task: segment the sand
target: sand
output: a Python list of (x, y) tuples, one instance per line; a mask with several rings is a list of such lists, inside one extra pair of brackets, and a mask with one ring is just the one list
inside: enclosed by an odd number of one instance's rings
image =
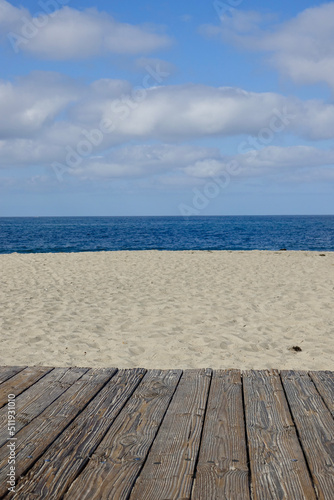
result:
[[(229, 251), (200, 251), (164, 252), (154, 251), (129, 251), (67, 254), (13, 254), (0, 256), (0, 365), (29, 365), (102, 367), (189, 368), (208, 367), (212, 368), (334, 370), (334, 321), (333, 306), (334, 284), (334, 253), (307, 252)], [(298, 353), (293, 349), (294, 345), (302, 348)]]

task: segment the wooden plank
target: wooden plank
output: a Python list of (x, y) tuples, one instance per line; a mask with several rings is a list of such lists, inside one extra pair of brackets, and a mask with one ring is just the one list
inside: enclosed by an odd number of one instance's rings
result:
[[(16, 466), (16, 473), (17, 477), (23, 475), (40, 457), (51, 444), (59, 435), (74, 419), (90, 401), (101, 389), (117, 370), (114, 369), (95, 369), (87, 372), (43, 412), (16, 434), (17, 443)], [(8, 450), (7, 445), (3, 445), (0, 449), (0, 496), (6, 493), (6, 476), (8, 472)]]
[(281, 376), (287, 397), (298, 433), (300, 441), (304, 451), (316, 490), (319, 499), (321, 500), (333, 498), (334, 484), (334, 421), (332, 416), (318, 392), (312, 380), (306, 372), (282, 371)]
[(52, 370), (52, 367), (27, 367), (0, 385), (0, 408), (7, 404), (8, 400), (8, 394), (15, 394), (16, 397), (41, 378)]
[(140, 499), (151, 500), (176, 499), (190, 500), (196, 461), (198, 456), (204, 417), (211, 377), (211, 370), (188, 370), (185, 371), (163, 421), (143, 468), (131, 494), (129, 499), (136, 500)]
[(240, 371), (234, 370), (219, 370), (213, 372), (199, 456), (191, 499), (196, 500), (210, 499), (221, 500), (250, 500), (250, 494), (249, 473), (243, 405), (242, 384)]
[(0, 367), (0, 384), (12, 377), (27, 367), (23, 366), (19, 367), (20, 366), (6, 366), (4, 367)]
[(248, 445), (251, 469), (251, 488), (253, 500), (282, 499), (309, 500), (317, 499), (308, 471), (293, 421), (291, 417), (278, 372), (274, 370), (268, 371), (246, 371), (243, 375), (244, 399)]
[(128, 495), (141, 468), (174, 392), (182, 372), (178, 370), (163, 371), (159, 370), (150, 370), (116, 419), (109, 431), (93, 455), (87, 466), (71, 486), (64, 499), (104, 499), (109, 498), (115, 500), (128, 498)]
[(146, 373), (145, 369), (134, 369), (132, 370), (120, 370), (108, 383), (63, 433), (59, 437), (32, 468), (22, 481), (16, 487), (16, 497), (24, 499), (31, 498), (39, 498), (48, 499), (61, 498), (86, 464), (121, 410)]
[(324, 371), (319, 371), (317, 372), (310, 372), (309, 374), (313, 381), (318, 391), (322, 397), (326, 405), (334, 418), (334, 372)]
[[(77, 380), (89, 370), (86, 368), (56, 368), (47, 374), (21, 394), (15, 399), (16, 407), (15, 432), (18, 433), (24, 426), (28, 424), (51, 404)], [(7, 406), (0, 409), (0, 447), (6, 442), (9, 436), (7, 427), (8, 413)]]

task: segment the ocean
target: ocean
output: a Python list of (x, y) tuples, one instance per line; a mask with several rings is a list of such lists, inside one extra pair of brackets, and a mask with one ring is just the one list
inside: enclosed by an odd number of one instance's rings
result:
[(289, 250), (334, 251), (334, 216), (195, 216), (187, 218), (179, 217), (32, 217), (0, 217), (0, 253), (45, 253), (128, 250), (276, 250), (284, 249)]

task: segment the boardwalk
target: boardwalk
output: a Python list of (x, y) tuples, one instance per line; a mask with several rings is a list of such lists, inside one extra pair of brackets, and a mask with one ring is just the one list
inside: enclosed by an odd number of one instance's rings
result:
[[(24, 499), (106, 499), (155, 500), (180, 499), (208, 500), (334, 499), (334, 372), (324, 372), (209, 370), (172, 370), (60, 368), (44, 367), (1, 367), (0, 372), (0, 497)], [(15, 454), (16, 481), (15, 493), (8, 492), (10, 473), (8, 461), (10, 452)], [(9, 439), (8, 414), (12, 414), (9, 429), (15, 428), (14, 439)]]

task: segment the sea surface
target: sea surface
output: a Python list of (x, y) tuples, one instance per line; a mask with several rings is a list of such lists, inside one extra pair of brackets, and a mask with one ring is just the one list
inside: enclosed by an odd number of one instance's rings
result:
[(293, 250), (334, 251), (334, 216), (195, 216), (187, 218), (179, 217), (30, 217), (0, 218), (0, 253), (29, 253), (134, 250), (267, 250), (278, 250), (282, 249)]

